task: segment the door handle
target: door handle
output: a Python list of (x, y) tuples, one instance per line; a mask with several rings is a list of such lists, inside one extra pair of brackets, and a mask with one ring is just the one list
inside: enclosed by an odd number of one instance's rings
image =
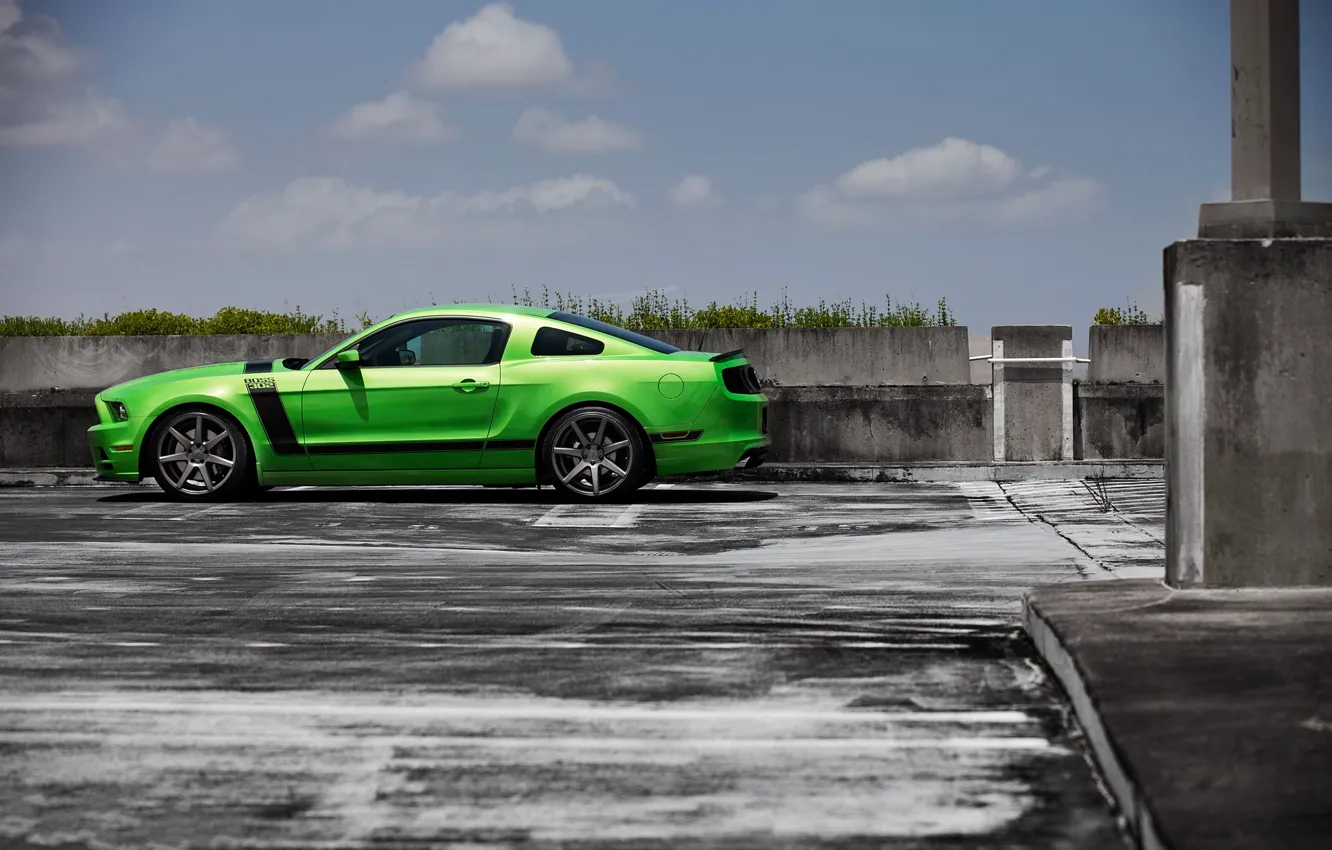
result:
[(472, 379), (465, 379), (465, 380), (453, 383), (451, 387), (460, 392), (469, 393), (489, 388), (491, 382), (485, 381), (476, 381)]

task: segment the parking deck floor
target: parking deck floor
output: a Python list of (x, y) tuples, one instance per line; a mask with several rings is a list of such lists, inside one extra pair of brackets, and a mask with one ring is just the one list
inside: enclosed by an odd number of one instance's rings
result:
[(1109, 512), (1082, 481), (1031, 484), (655, 485), (633, 505), (592, 509), (556, 504), (550, 491), (461, 488), (277, 490), (260, 502), (220, 506), (174, 505), (147, 488), (88, 487), (0, 489), (0, 845), (20, 847), (1077, 847), (1126, 847), (1064, 705), (1020, 629), (1021, 594), (1032, 585), (1099, 580), (1160, 570), (1155, 482), (1114, 494), (1126, 508)]

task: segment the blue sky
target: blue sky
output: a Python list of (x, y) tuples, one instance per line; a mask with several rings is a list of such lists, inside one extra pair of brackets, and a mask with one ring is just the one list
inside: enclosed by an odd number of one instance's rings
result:
[[(0, 151), (0, 314), (71, 315), (147, 307), (206, 314), (227, 305), (349, 315), (364, 308), (377, 317), (425, 303), (502, 298), (527, 286), (619, 298), (646, 288), (669, 289), (696, 304), (759, 292), (760, 301), (833, 299), (948, 298), (959, 320), (979, 333), (1004, 322), (1087, 324), (1097, 307), (1135, 301), (1158, 311), (1162, 248), (1195, 232), (1198, 204), (1226, 197), (1229, 171), (1228, 4), (1225, 0), (1041, 0), (624, 2), (620, 0), (519, 2), (164, 0), (0, 2)], [(1332, 31), (1332, 4), (1303, 3), (1305, 197), (1332, 201), (1332, 59), (1315, 49)]]

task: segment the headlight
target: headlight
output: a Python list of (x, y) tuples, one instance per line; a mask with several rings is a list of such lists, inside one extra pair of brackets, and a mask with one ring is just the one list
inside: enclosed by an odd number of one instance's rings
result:
[(128, 421), (129, 415), (126, 407), (122, 402), (116, 401), (107, 401), (106, 403), (113, 420), (119, 422)]

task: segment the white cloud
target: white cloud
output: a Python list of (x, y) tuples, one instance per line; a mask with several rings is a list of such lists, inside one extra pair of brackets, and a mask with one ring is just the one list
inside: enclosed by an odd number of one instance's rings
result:
[(987, 204), (977, 205), (973, 212), (985, 218), (992, 218), (1007, 224), (1047, 224), (1079, 219), (1098, 208), (1104, 199), (1104, 191), (1097, 181), (1085, 178), (1066, 177), (1056, 179), (1013, 196), (1006, 197)]
[(81, 52), (66, 44), (58, 24), (53, 20), (44, 16), (25, 17), (16, 0), (0, 0), (0, 84), (28, 81), (47, 82), (71, 77), (83, 66), (85, 58)]
[(127, 110), (117, 101), (100, 97), (88, 91), (80, 95), (47, 102), (31, 101), (16, 107), (14, 111), (0, 110), (0, 146), (21, 147), (85, 146), (108, 141), (124, 133), (131, 126)]
[(710, 178), (704, 175), (696, 174), (691, 174), (686, 176), (670, 190), (669, 195), (673, 204), (680, 208), (696, 208), (719, 205), (723, 199), (717, 192)]
[(559, 34), (548, 26), (516, 17), (513, 7), (507, 3), (493, 3), (482, 8), (467, 20), (452, 23), (436, 36), (415, 71), (416, 80), (424, 87), (439, 90), (459, 90), (483, 88), (513, 88), (561, 84), (573, 78), (574, 69), (564, 50)]
[(1021, 173), (1021, 165), (1017, 160), (995, 147), (950, 137), (934, 146), (909, 150), (895, 157), (874, 159), (860, 164), (837, 179), (835, 188), (848, 197), (952, 197), (993, 192), (1007, 188)]
[(813, 224), (829, 228), (879, 228), (963, 220), (972, 222), (1015, 226), (1055, 223), (1077, 219), (1098, 209), (1105, 195), (1101, 185), (1090, 179), (1059, 174), (1048, 165), (1025, 171), (1019, 160), (998, 148), (956, 138), (947, 138), (935, 146), (910, 150), (896, 156), (870, 160), (844, 173), (830, 185), (818, 185), (798, 198), (794, 207), (797, 216)]
[(191, 117), (170, 124), (150, 143), (143, 161), (148, 169), (163, 174), (212, 174), (237, 168), (242, 158), (224, 132), (201, 125)]
[(129, 121), (120, 103), (68, 84), (86, 62), (83, 53), (68, 45), (57, 22), (44, 16), (25, 16), (16, 0), (0, 0), (0, 146), (17, 147), (78, 146), (99, 142), (123, 129)]
[(516, 90), (538, 88), (560, 88), (572, 91), (601, 90), (609, 84), (611, 73), (604, 65), (593, 66), (586, 75), (579, 76), (565, 51), (559, 34), (547, 25), (517, 17), (511, 3), (497, 2), (484, 6), (470, 18), (449, 24), (434, 39), (423, 58), (416, 63), (412, 75), (417, 85), (432, 91), (455, 91)]
[(282, 250), (313, 248), (333, 250), (361, 247), (430, 247), (451, 236), (468, 236), (491, 223), (503, 227), (526, 226), (555, 215), (635, 208), (635, 198), (608, 180), (581, 174), (499, 191), (484, 191), (469, 195), (447, 191), (432, 197), (354, 186), (337, 177), (296, 179), (278, 193), (254, 196), (238, 204), (221, 223), (221, 235), (226, 243), (239, 248)]
[(843, 229), (858, 228), (870, 226), (883, 219), (879, 208), (868, 204), (859, 204), (847, 201), (827, 185), (819, 185), (798, 197), (794, 209), (798, 217), (812, 224), (832, 229)]
[(22, 13), (18, 7), (17, 0), (0, 0), (0, 33), (2, 33), (22, 18)]
[(330, 128), (330, 133), (334, 138), (346, 141), (381, 141), (408, 144), (429, 144), (445, 142), (458, 137), (457, 129), (445, 122), (443, 105), (417, 98), (406, 92), (395, 92), (380, 100), (358, 104), (337, 119)]
[(554, 111), (534, 107), (526, 110), (517, 121), (512, 134), (514, 140), (551, 154), (601, 154), (642, 148), (645, 143), (643, 136), (633, 129), (607, 121), (592, 114), (582, 121), (571, 122)]
[(235, 167), (241, 158), (224, 133), (187, 118), (154, 128), (135, 120), (127, 108), (117, 100), (100, 96), (91, 87), (81, 86), (76, 78), (86, 63), (84, 52), (66, 44), (57, 22), (41, 16), (25, 17), (15, 0), (0, 0), (0, 147), (76, 147), (92, 150), (107, 161), (165, 174), (214, 173)]

